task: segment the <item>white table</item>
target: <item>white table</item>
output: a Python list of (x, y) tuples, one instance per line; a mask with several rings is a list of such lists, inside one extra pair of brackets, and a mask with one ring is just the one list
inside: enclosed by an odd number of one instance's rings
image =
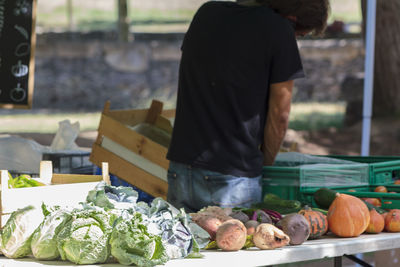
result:
[[(254, 248), (234, 252), (212, 251), (202, 251), (204, 257), (200, 259), (188, 259), (172, 260), (163, 265), (167, 267), (191, 266), (207, 267), (218, 266), (236, 266), (240, 267), (251, 266), (264, 266), (327, 258), (340, 257), (344, 255), (348, 255), (400, 248), (400, 233), (381, 233), (374, 235), (369, 235), (365, 234), (355, 238), (341, 238), (325, 237), (321, 239), (307, 241), (301, 245), (297, 246), (287, 246), (283, 248), (272, 250), (261, 250)], [(55, 261), (46, 261), (40, 262), (30, 258), (14, 260), (5, 258), (3, 255), (0, 259), (0, 267), (25, 267), (48, 266), (61, 266), (76, 267), (76, 265), (69, 262)], [(100, 264), (98, 265), (80, 265), (78, 266), (97, 267), (119, 267), (124, 266), (119, 264)]]

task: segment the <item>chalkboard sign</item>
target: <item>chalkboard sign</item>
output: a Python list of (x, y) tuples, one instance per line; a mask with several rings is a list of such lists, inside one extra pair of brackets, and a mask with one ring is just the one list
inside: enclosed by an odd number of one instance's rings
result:
[(36, 8), (36, 0), (0, 0), (0, 108), (31, 108), (33, 92), (34, 78), (34, 51), (36, 40), (35, 30)]

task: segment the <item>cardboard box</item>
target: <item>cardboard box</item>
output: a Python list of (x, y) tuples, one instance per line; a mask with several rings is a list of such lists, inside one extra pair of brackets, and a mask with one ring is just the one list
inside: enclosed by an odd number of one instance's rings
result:
[(32, 205), (38, 208), (44, 203), (48, 205), (73, 206), (85, 201), (89, 191), (95, 188), (98, 183), (103, 180), (110, 185), (110, 180), (108, 170), (108, 163), (102, 163), (103, 175), (89, 175), (67, 174), (53, 174), (51, 161), (42, 161), (40, 167), (40, 177), (36, 180), (45, 185), (36, 187), (16, 188), (8, 188), (8, 182), (9, 178), (7, 170), (1, 170), (0, 213), (1, 211), (0, 223), (2, 227), (5, 224), (10, 214), (17, 209)]
[(110, 102), (107, 102), (102, 113), (98, 130), (98, 136), (93, 146), (90, 161), (99, 167), (101, 162), (108, 161), (110, 168), (110, 173), (118, 177), (135, 186), (141, 190), (155, 197), (161, 197), (166, 199), (168, 187), (167, 178), (167, 171), (169, 166), (169, 162), (166, 158), (169, 143), (168, 140), (155, 140), (139, 131), (139, 126), (146, 125), (154, 126), (167, 134), (171, 135), (172, 131), (172, 123), (168, 118), (175, 118), (175, 109), (163, 110), (163, 103), (158, 101), (153, 100), (150, 109), (126, 110), (110, 110)]

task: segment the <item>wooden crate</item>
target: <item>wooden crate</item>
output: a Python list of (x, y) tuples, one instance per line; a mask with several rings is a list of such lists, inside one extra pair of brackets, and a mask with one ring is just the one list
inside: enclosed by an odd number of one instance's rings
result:
[(102, 113), (98, 130), (98, 136), (92, 148), (92, 152), (90, 157), (90, 161), (99, 167), (100, 162), (107, 161), (110, 165), (110, 173), (122, 179), (154, 197), (161, 197), (166, 199), (168, 187), (167, 178), (167, 173), (169, 162), (166, 158), (167, 151), (167, 147), (160, 144), (143, 135), (131, 128), (141, 123), (150, 123), (164, 130), (169, 133), (172, 133), (172, 126), (169, 118), (175, 117), (175, 109), (163, 110), (163, 103), (155, 100), (154, 99), (149, 109), (131, 110), (110, 110), (110, 103), (106, 102), (104, 109)]
[(53, 174), (51, 161), (42, 161), (40, 167), (40, 176), (37, 180), (45, 186), (21, 188), (8, 188), (8, 182), (9, 178), (7, 170), (1, 170), (0, 213), (1, 211), (0, 223), (1, 227), (5, 224), (10, 214), (17, 209), (32, 205), (38, 208), (44, 203), (48, 205), (73, 206), (85, 201), (89, 191), (95, 188), (98, 183), (103, 180), (110, 185), (110, 180), (108, 170), (108, 163), (102, 163), (102, 170), (103, 175), (90, 175), (68, 174)]

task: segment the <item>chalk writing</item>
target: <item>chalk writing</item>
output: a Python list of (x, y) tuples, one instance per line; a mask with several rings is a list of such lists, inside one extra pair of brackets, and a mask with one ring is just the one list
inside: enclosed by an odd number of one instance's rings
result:
[(0, 0), (0, 39), (2, 34), (2, 33), (4, 26), (5, 10), (5, 0)]
[(0, 0), (0, 91), (0, 108), (25, 108), (31, 106), (33, 87), (32, 79), (34, 74), (30, 67), (34, 64), (31, 54), (34, 48), (34, 44), (31, 40), (35, 33), (34, 17), (36, 13), (33, 8), (36, 6), (36, 0)]

